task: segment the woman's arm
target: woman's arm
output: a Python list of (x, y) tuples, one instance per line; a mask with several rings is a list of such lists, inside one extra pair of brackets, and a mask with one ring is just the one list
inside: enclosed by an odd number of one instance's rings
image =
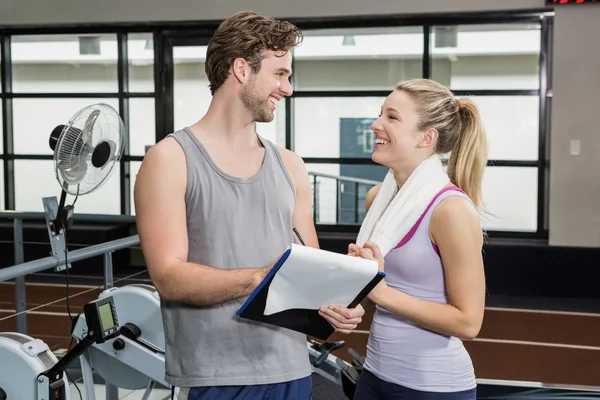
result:
[[(485, 278), (481, 251), (483, 239), (477, 212), (466, 199), (459, 197), (450, 197), (441, 202), (435, 209), (430, 222), (430, 233), (440, 252), (445, 273), (447, 289), (450, 305), (416, 298), (387, 286), (384, 281), (373, 290), (369, 296), (374, 303), (427, 329), (468, 340), (475, 338), (479, 333), (483, 319), (485, 295)], [(377, 245), (367, 242), (363, 249), (359, 250), (359, 255), (365, 258), (376, 259), (383, 271), (383, 259)], [(372, 254), (367, 249), (371, 249)]]

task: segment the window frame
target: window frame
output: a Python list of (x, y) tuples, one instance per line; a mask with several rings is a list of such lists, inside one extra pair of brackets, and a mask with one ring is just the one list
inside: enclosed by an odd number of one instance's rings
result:
[[(535, 96), (539, 97), (538, 159), (529, 161), (521, 160), (488, 160), (486, 168), (501, 167), (536, 167), (538, 172), (537, 215), (537, 228), (535, 232), (527, 232), (515, 230), (490, 230), (486, 232), (489, 237), (506, 238), (519, 238), (548, 239), (548, 225), (547, 221), (548, 209), (549, 160), (548, 139), (550, 128), (549, 122), (551, 90), (550, 85), (551, 34), (554, 14), (548, 10), (528, 13), (490, 13), (460, 14), (421, 18), (383, 17), (376, 20), (368, 19), (362, 22), (338, 19), (322, 19), (320, 23), (316, 21), (298, 22), (298, 26), (305, 31), (328, 29), (347, 29), (369, 27), (423, 26), (422, 78), (432, 78), (432, 69), (431, 34), (434, 26), (452, 26), (531, 23), (540, 24), (540, 51), (539, 58), (538, 89), (451, 90), (457, 96)], [(288, 122), (286, 126), (286, 144), (288, 149), (294, 151), (294, 127), (293, 123), (294, 99), (306, 97), (316, 98), (335, 97), (386, 97), (390, 91), (366, 90), (345, 90), (315, 91), (296, 89), (286, 103), (286, 115)], [(334, 157), (303, 157), (306, 164), (333, 164), (376, 165), (371, 159)], [(359, 225), (320, 224), (316, 221), (317, 230), (321, 232), (350, 233), (358, 233)]]
[[(155, 108), (156, 142), (172, 131), (173, 115), (172, 74), (173, 66), (172, 45), (197, 45), (212, 36), (220, 21), (181, 21), (160, 23), (137, 23), (8, 27), (0, 27), (0, 72), (3, 151), (0, 156), (3, 167), (5, 209), (15, 209), (14, 159), (44, 160), (51, 159), (50, 155), (14, 154), (13, 140), (14, 136), (12, 100), (16, 98), (40, 98), (113, 97), (119, 100), (119, 112), (128, 127), (129, 111), (129, 98), (154, 98)], [(539, 95), (539, 145), (537, 161), (489, 160), (487, 166), (538, 167), (537, 232), (499, 231), (488, 231), (489, 237), (548, 239), (549, 132), (550, 124), (552, 34), (554, 13), (550, 8), (536, 10), (433, 14), (306, 18), (287, 18), (304, 31), (343, 28), (365, 28), (411, 26), (421, 26), (423, 31), (422, 77), (431, 78), (432, 61), (430, 45), (432, 27), (437, 26), (530, 23), (541, 24), (541, 37), (539, 61), (539, 87), (535, 90), (503, 90), (453, 91), (457, 95)], [(11, 37), (15, 35), (82, 34), (88, 33), (109, 33), (117, 35), (118, 51), (118, 92), (111, 93), (12, 93)], [(128, 35), (135, 33), (152, 33), (154, 49), (154, 92), (138, 93), (129, 91)], [(320, 97), (387, 96), (389, 91), (308, 91), (298, 90), (285, 103), (286, 148), (293, 150), (293, 138), (294, 99), (302, 97)], [(143, 161), (143, 156), (131, 156), (129, 152), (129, 132), (126, 131), (125, 150), (120, 164), (121, 180), (120, 189), (122, 214), (129, 214), (131, 209), (130, 186), (130, 161)], [(370, 159), (350, 158), (305, 158), (306, 164), (374, 164)], [(318, 232), (332, 232), (357, 233), (360, 225), (339, 225), (317, 224)]]

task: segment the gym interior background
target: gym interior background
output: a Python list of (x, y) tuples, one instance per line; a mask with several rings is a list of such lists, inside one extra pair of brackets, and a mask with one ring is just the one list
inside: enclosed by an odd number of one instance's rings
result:
[[(373, 144), (369, 123), (377, 116), (381, 102), (398, 80), (422, 77), (437, 79), (460, 96), (472, 96), (480, 107), (490, 138), (490, 157), (484, 180), (484, 198), (492, 215), (484, 220), (489, 238), (484, 250), (488, 292), (488, 310), (480, 338), (468, 343), (479, 378), (567, 385), (595, 385), (594, 367), (600, 367), (600, 341), (593, 332), (600, 326), (600, 297), (596, 289), (600, 273), (600, 214), (598, 208), (600, 157), (599, 115), (600, 55), (598, 49), (600, 3), (553, 4), (552, 0), (495, 0), (343, 1), (305, 0), (301, 3), (257, 0), (251, 3), (175, 0), (168, 6), (157, 0), (108, 1), (82, 4), (74, 1), (12, 0), (0, 3), (1, 112), (0, 117), (0, 210), (42, 211), (42, 197), (59, 195), (61, 189), (54, 177), (48, 138), (52, 129), (86, 105), (104, 101), (119, 111), (127, 127), (126, 151), (119, 168), (99, 191), (79, 198), (68, 248), (73, 249), (135, 234), (135, 212), (132, 199), (135, 176), (147, 147), (202, 115), (210, 100), (203, 62), (209, 38), (221, 19), (244, 8), (293, 21), (305, 31), (304, 43), (294, 51), (294, 95), (278, 105), (275, 122), (256, 125), (258, 133), (300, 154), (307, 164), (313, 184), (314, 215), (322, 248), (343, 253), (356, 234), (364, 213), (364, 197), (368, 189), (383, 178), (384, 170), (369, 159)], [(57, 352), (68, 346), (69, 323), (63, 302), (27, 313), (28, 332), (47, 340)], [(64, 297), (64, 273), (48, 271), (27, 276), (27, 308)], [(24, 261), (48, 256), (48, 233), (41, 214), (39, 218), (23, 222)], [(102, 281), (102, 257), (74, 264), (70, 296)], [(0, 331), (16, 330), (14, 289), (11, 283), (0, 283)], [(114, 253), (115, 278), (145, 269), (139, 247)], [(14, 265), (13, 223), (6, 213), (0, 221), (0, 267)], [(344, 339), (363, 354), (369, 317), (360, 331)], [(98, 292), (73, 299), (72, 307), (79, 307)]]

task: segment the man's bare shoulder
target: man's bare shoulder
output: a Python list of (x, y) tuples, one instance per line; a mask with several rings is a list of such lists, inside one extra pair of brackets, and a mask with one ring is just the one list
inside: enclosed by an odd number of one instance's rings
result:
[(141, 195), (140, 191), (145, 192), (155, 190), (151, 188), (158, 186), (162, 188), (170, 187), (172, 189), (179, 188), (186, 183), (187, 175), (186, 164), (184, 151), (176, 140), (170, 137), (167, 137), (151, 147), (145, 155), (136, 177), (135, 190), (136, 194)]
[(166, 137), (151, 147), (146, 154), (144, 158), (143, 162), (162, 163), (166, 161), (172, 161), (184, 158), (184, 153), (182, 147), (177, 141), (177, 140), (171, 137)]
[(290, 150), (283, 147), (279, 145), (275, 145), (280, 154), (287, 171), (295, 182), (296, 183), (304, 181), (308, 176), (308, 175), (304, 161), (299, 155)]
[(286, 165), (300, 170), (304, 170), (305, 168), (304, 160), (299, 155), (294, 152), (279, 145), (275, 145), (281, 156), (283, 160)]

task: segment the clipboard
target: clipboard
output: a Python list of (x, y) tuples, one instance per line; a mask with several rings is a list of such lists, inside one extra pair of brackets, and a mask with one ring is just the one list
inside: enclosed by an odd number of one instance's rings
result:
[(377, 262), (314, 248), (291, 244), (264, 279), (238, 310), (236, 315), (242, 318), (286, 328), (326, 341), (335, 330), (326, 319), (319, 315), (318, 310), (320, 306), (334, 304), (344, 305), (348, 308), (355, 308), (386, 275), (378, 270)]

